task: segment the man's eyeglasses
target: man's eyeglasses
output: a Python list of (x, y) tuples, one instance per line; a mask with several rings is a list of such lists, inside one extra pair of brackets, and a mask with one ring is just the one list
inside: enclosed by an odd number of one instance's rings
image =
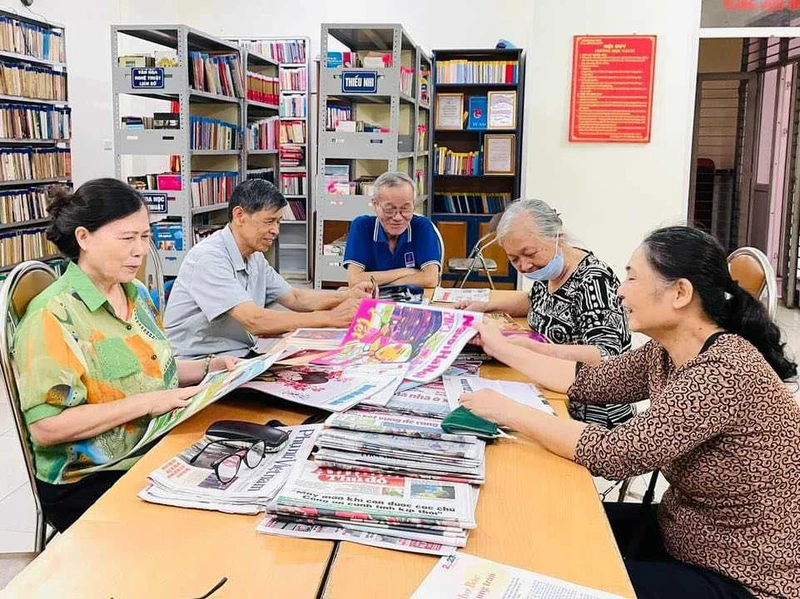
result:
[(243, 461), (250, 470), (257, 467), (263, 459), (266, 453), (266, 442), (262, 439), (243, 440), (237, 442), (221, 439), (209, 441), (196, 455), (189, 460), (189, 464), (194, 464), (201, 454), (212, 445), (221, 445), (234, 451), (217, 459), (211, 465), (218, 479), (222, 484), (226, 484), (235, 479)]
[(385, 208), (387, 207), (380, 206), (381, 212), (388, 218), (392, 218), (399, 213), (402, 217), (408, 220), (412, 218), (414, 213), (413, 207), (403, 208), (399, 210), (394, 207)]

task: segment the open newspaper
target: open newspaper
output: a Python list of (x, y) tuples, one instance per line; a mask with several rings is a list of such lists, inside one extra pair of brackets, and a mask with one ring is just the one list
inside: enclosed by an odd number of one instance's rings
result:
[(136, 444), (127, 454), (115, 460), (83, 471), (87, 473), (96, 471), (137, 458), (146, 446), (195, 414), (253, 378), (267, 370), (275, 361), (281, 353), (274, 353), (247, 360), (243, 360), (233, 369), (229, 371), (221, 371), (209, 373), (199, 385), (207, 387), (190, 398), (189, 402), (186, 407), (173, 410), (152, 419), (140, 440)]
[(242, 462), (236, 477), (228, 483), (219, 482), (211, 464), (233, 451), (230, 447), (250, 445), (233, 442), (211, 445), (191, 464), (191, 459), (199, 453), (212, 438), (206, 436), (179, 455), (171, 459), (148, 475), (149, 486), (139, 493), (139, 497), (149, 502), (177, 506), (220, 511), (230, 513), (254, 514), (264, 511), (265, 507), (275, 496), (288, 479), (293, 468), (304, 463), (312, 451), (316, 437), (322, 428), (319, 424), (283, 428), (290, 435), (285, 443), (275, 451), (267, 454), (259, 465), (251, 470)]
[(273, 368), (242, 386), (296, 403), (331, 411), (342, 411), (371, 398), (380, 392), (386, 390), (389, 398), (405, 376), (408, 366), (404, 364), (372, 364), (347, 368), (326, 367), (309, 365), (286, 368)]
[(393, 412), (439, 418), (444, 418), (451, 410), (448, 400), (448, 396), (441, 380), (437, 380), (405, 391), (397, 391), (383, 405), (369, 398), (359, 403), (366, 406), (379, 406)]
[(393, 535), (330, 523), (309, 523), (298, 520), (277, 518), (272, 516), (267, 516), (257, 527), (258, 532), (271, 535), (338, 541), (348, 541), (365, 545), (409, 552), (436, 555), (451, 555), (456, 551), (456, 547), (438, 543)]
[(442, 557), (410, 599), (508, 599), (513, 598), (582, 599), (622, 599), (619, 596), (581, 586), (554, 578), (502, 564), (467, 554), (458, 552), (452, 555)]
[(502, 394), (522, 404), (550, 414), (555, 414), (555, 412), (541, 393), (532, 383), (526, 383), (498, 380), (492, 380), (470, 375), (462, 375), (458, 376), (448, 376), (442, 377), (451, 409), (459, 407), (459, 399), (462, 394), (474, 392), (483, 389), (490, 389)]
[(482, 314), (435, 308), (420, 305), (402, 304), (372, 299), (363, 299), (360, 304), (357, 312), (348, 330), (342, 346), (314, 360), (315, 364), (338, 367), (348, 367), (364, 364), (387, 363), (403, 363), (409, 365), (408, 379), (421, 382), (430, 382), (440, 377), (453, 362), (466, 344), (476, 333), (472, 325), (482, 319)]
[(292, 346), (304, 349), (332, 350), (341, 345), (347, 332), (347, 329), (331, 328), (300, 328), (283, 338)]
[(444, 527), (456, 530), (472, 529), (476, 527), (473, 489), (468, 484), (338, 470), (316, 466), (313, 462), (307, 462), (302, 470), (297, 470), (269, 506), (268, 513), (277, 515), (312, 518), (324, 516), (364, 523), (376, 522), (390, 524), (414, 524), (423, 527)]
[(454, 434), (446, 433), (441, 427), (442, 420), (438, 419), (353, 409), (346, 412), (333, 414), (325, 421), (325, 427), (364, 432), (388, 434), (427, 439), (447, 440), (468, 443), (478, 443), (479, 439), (473, 435)]
[(450, 303), (489, 302), (491, 293), (489, 289), (449, 288), (436, 287), (431, 302)]

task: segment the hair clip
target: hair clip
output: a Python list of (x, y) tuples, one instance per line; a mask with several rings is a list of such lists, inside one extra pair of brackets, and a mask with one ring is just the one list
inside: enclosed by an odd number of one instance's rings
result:
[(729, 301), (734, 298), (732, 294), (728, 292), (724, 292), (724, 297), (726, 301)]

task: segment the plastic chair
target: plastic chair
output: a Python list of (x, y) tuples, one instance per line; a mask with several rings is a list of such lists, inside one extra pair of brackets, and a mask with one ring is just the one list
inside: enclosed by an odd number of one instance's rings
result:
[[(137, 273), (137, 279), (144, 283), (150, 293), (160, 317), (163, 319), (165, 308), (165, 287), (161, 257), (155, 244), (151, 241), (147, 255), (143, 261)], [(152, 265), (154, 275), (148, 276), (147, 274), (148, 265)]]
[(491, 289), (495, 289), (491, 273), (498, 270), (497, 262), (493, 259), (484, 257), (483, 253), (486, 249), (497, 241), (496, 232), (497, 226), (503, 213), (497, 213), (489, 222), (489, 232), (479, 239), (471, 251), (467, 258), (451, 258), (448, 262), (448, 269), (452, 272), (463, 272), (463, 278), (457, 279), (453, 286), (463, 288), (472, 272), (479, 272), (485, 273)]
[(2, 321), (0, 328), (0, 365), (3, 381), (2, 390), (6, 396), (11, 407), (23, 455), (36, 509), (36, 523), (35, 552), (40, 553), (47, 543), (47, 528), (43, 510), (36, 486), (35, 463), (28, 430), (22, 412), (12, 351), (13, 336), (19, 322), (25, 313), (31, 300), (44, 290), (57, 279), (57, 273), (49, 266), (39, 261), (27, 261), (14, 268), (5, 281), (0, 292), (0, 317)]
[(770, 319), (774, 319), (777, 311), (778, 290), (775, 272), (766, 255), (759, 249), (752, 247), (743, 247), (732, 252), (728, 258), (728, 264), (731, 276), (740, 286), (760, 301), (765, 304)]
[[(443, 238), (438, 228), (432, 220), (431, 222), (434, 230), (439, 242), (440, 254), (440, 264), (443, 264), (444, 260), (445, 252), (445, 246)], [(439, 269), (439, 274), (438, 278), (439, 284), (441, 284), (442, 274), (443, 269), (441, 265)]]

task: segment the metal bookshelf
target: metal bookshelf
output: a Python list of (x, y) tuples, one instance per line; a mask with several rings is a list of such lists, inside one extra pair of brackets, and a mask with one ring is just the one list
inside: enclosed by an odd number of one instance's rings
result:
[[(151, 204), (151, 220), (180, 224), (182, 235), (182, 249), (159, 248), (165, 277), (175, 277), (186, 254), (194, 244), (194, 225), (223, 225), (226, 221), (227, 202), (195, 208), (192, 201), (192, 171), (228, 171), (238, 173), (241, 180), (247, 158), (245, 150), (191, 150), (190, 116), (212, 117), (242, 127), (244, 123), (244, 99), (195, 90), (189, 86), (191, 63), (189, 51), (239, 53), (242, 59), (242, 69), (246, 70), (248, 63), (239, 46), (184, 25), (112, 25), (112, 79), (116, 176), (123, 180), (128, 175), (137, 176), (137, 172), (124, 172), (128, 156), (147, 162), (147, 156), (180, 157), (180, 190), (149, 190), (142, 192)], [(178, 102), (180, 128), (134, 130), (122, 128), (120, 100), (130, 96)], [(156, 84), (151, 88), (141, 87), (132, 81), (135, 68), (119, 66), (120, 45), (123, 40), (130, 46), (141, 47), (143, 42), (174, 50), (177, 56), (178, 66), (152, 67), (146, 69), (155, 73)], [(166, 211), (156, 209), (165, 205)]]
[[(277, 115), (280, 111), (280, 105), (285, 97), (302, 97), (305, 108), (305, 115), (301, 117), (287, 116), (281, 113), (279, 117), (282, 124), (294, 121), (302, 123), (305, 134), (303, 143), (280, 142), (280, 147), (285, 149), (292, 148), (301, 149), (303, 153), (302, 165), (295, 167), (286, 167), (278, 156), (276, 160), (276, 185), (283, 189), (280, 174), (305, 174), (305, 194), (284, 194), (288, 201), (303, 201), (305, 205), (306, 218), (291, 220), (284, 218), (281, 228), (281, 233), (276, 244), (276, 262), (275, 266), (284, 278), (305, 282), (310, 280), (312, 263), (309, 258), (312, 241), (311, 231), (308, 225), (309, 215), (313, 213), (311, 186), (312, 174), (309, 165), (314, 164), (311, 155), (312, 147), (309, 141), (313, 129), (310, 107), (311, 74), (309, 59), (309, 38), (303, 37), (281, 36), (283, 37), (243, 37), (231, 38), (246, 48), (252, 48), (263, 56), (269, 57), (277, 66), (278, 75), (282, 81), (285, 74), (296, 71), (302, 71), (305, 76), (305, 90), (298, 90), (287, 88), (281, 83), (279, 95), (279, 106), (274, 107)], [(274, 44), (294, 44), (302, 44), (302, 56), (287, 56), (278, 52)]]
[[(429, 110), (427, 105), (420, 106), (419, 66), (431, 62), (400, 24), (323, 24), (321, 30), (321, 61), (319, 81), (319, 108), (320, 120), (317, 158), (315, 252), (314, 284), (317, 289), (326, 284), (340, 284), (346, 281), (346, 270), (341, 266), (342, 255), (326, 255), (326, 247), (346, 232), (350, 222), (359, 215), (372, 213), (371, 197), (365, 194), (349, 195), (329, 195), (324, 174), (328, 165), (349, 165), (351, 182), (363, 177), (373, 178), (388, 170), (405, 172), (414, 178), (419, 170), (427, 174), (430, 169), (427, 147), (419, 147), (417, 125)], [(343, 46), (353, 54), (367, 52), (391, 53), (391, 66), (368, 68), (329, 65), (328, 55), (335, 47)], [(388, 132), (360, 132), (328, 130), (326, 114), (329, 106), (350, 106), (352, 120), (383, 126)], [(402, 68), (411, 69), (411, 88), (408, 93), (401, 93)], [(424, 194), (417, 202), (425, 202)], [(420, 203), (418, 210), (425, 211)]]
[[(8, 272), (20, 262), (34, 259), (48, 262), (59, 271), (65, 258), (48, 250), (55, 250), (54, 246), (47, 246), (44, 254), (31, 251), (29, 245), (23, 242), (22, 253), (14, 239), (26, 233), (43, 232), (50, 220), (42, 205), (32, 211), (29, 203), (27, 213), (19, 210), (21, 202), (17, 202), (16, 210), (10, 210), (13, 203), (6, 194), (31, 190), (41, 191), (52, 185), (72, 186), (71, 171), (67, 171), (61, 175), (54, 176), (0, 181), (0, 209), (3, 215), (0, 224), (0, 245), (3, 251), (0, 261), (0, 279), (4, 279)], [(66, 56), (64, 52), (64, 60), (55, 61), (32, 55), (27, 46), (0, 48), (0, 60), (6, 64), (48, 70), (68, 78)], [(55, 148), (70, 151), (70, 139), (41, 139), (5, 137), (0, 140), (0, 151), (30, 149), (35, 151)], [(46, 32), (59, 37), (65, 44), (65, 30), (63, 25), (1, 9), (0, 16), (17, 22), (24, 26), (29, 25), (40, 29), (41, 36)], [(0, 106), (5, 107), (11, 104), (16, 106), (69, 109), (67, 93), (64, 100), (52, 100), (4, 94), (0, 96)], [(23, 40), (23, 36), (15, 36), (17, 42)], [(6, 44), (12, 44), (13, 40), (6, 40)]]

